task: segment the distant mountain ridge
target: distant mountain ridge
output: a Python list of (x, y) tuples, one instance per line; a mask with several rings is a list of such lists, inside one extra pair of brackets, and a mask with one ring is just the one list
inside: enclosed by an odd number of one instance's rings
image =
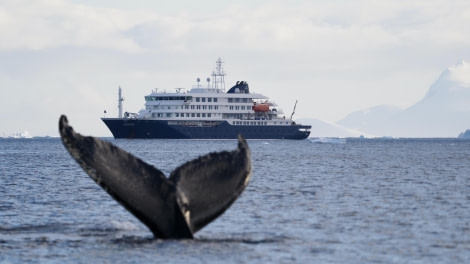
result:
[(465, 139), (470, 139), (470, 129), (466, 130), (467, 131), (460, 133), (462, 134), (459, 134), (458, 138)]
[(295, 120), (299, 123), (305, 125), (312, 125), (310, 137), (342, 137), (340, 138), (349, 137), (358, 137), (365, 134), (362, 132), (358, 131), (333, 123), (331, 123), (311, 118), (306, 118), (302, 119)]
[(409, 137), (456, 137), (463, 131), (470, 128), (470, 66), (466, 61), (462, 61), (450, 67), (443, 71), (439, 77), (430, 87), (423, 99), (406, 109), (401, 109), (391, 106), (378, 106), (354, 112), (337, 122), (338, 125), (373, 135), (378, 136)]

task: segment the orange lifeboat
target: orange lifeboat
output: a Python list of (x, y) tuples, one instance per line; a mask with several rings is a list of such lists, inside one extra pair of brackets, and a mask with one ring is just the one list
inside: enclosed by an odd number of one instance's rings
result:
[(253, 107), (253, 110), (256, 112), (265, 112), (269, 111), (269, 104), (267, 103), (263, 103), (257, 104), (255, 103)]

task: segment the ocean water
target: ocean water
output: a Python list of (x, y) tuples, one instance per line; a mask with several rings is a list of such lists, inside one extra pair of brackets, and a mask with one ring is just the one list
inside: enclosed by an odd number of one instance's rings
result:
[[(253, 162), (253, 172), (250, 184), (238, 200), (220, 217), (197, 233), (194, 240), (166, 240), (154, 239), (150, 231), (95, 184), (68, 154), (58, 139), (0, 139), (0, 263), (313, 263), (470, 263), (470, 141), (454, 139), (311, 139), (299, 141), (281, 140), (249, 140)], [(168, 174), (179, 165), (207, 152), (236, 149), (236, 140), (121, 140), (107, 139), (151, 164)]]

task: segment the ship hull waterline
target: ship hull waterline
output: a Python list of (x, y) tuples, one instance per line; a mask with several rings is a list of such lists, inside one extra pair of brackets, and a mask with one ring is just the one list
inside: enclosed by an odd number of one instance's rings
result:
[(231, 125), (225, 121), (215, 121), (208, 124), (196, 125), (182, 125), (172, 121), (164, 120), (129, 118), (102, 118), (102, 120), (110, 130), (116, 140), (124, 138), (131, 139), (236, 139), (239, 133), (246, 139), (292, 139), (299, 140), (306, 139), (310, 133), (310, 126), (296, 125)]

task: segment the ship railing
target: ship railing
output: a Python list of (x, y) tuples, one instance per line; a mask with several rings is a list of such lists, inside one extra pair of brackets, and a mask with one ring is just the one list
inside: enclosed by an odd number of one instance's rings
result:
[(190, 127), (212, 127), (216, 126), (220, 124), (220, 122), (216, 121), (178, 121), (178, 124), (183, 126)]
[(125, 112), (124, 114), (124, 118), (137, 118), (139, 115), (136, 113), (129, 112)]

